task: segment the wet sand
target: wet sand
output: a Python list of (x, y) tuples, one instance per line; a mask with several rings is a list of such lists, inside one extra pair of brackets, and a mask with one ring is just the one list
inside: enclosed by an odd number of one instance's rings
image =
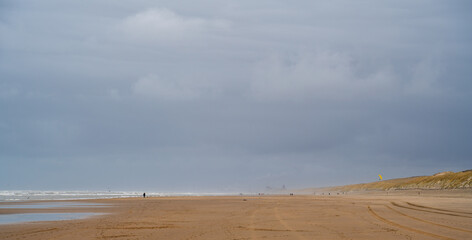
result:
[(76, 220), (0, 225), (0, 239), (472, 239), (472, 199), (470, 195), (446, 196), (389, 195), (363, 194), (357, 195), (313, 196), (268, 196), (254, 197), (242, 196), (220, 197), (171, 197), (100, 200), (90, 200), (85, 202), (112, 204), (116, 207), (87, 207), (68, 209), (0, 209), (0, 214), (19, 212), (102, 212), (109, 214), (80, 220)]

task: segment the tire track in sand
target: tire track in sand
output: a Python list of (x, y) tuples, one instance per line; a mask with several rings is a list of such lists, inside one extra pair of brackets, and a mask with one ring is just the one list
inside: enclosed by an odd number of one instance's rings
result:
[(294, 229), (288, 225), (286, 221), (281, 217), (279, 210), (280, 209), (276, 206), (274, 209), (274, 214), (279, 223), (287, 230), (292, 233), (295, 234), (296, 238), (299, 239), (305, 240), (306, 238), (302, 236), (299, 232), (301, 232), (304, 230), (298, 230)]
[(414, 228), (399, 224), (382, 217), (375, 212), (369, 205), (368, 208), (369, 214), (370, 212), (373, 216), (381, 221), (399, 228), (405, 229), (410, 231), (425, 235), (436, 238), (446, 240), (453, 240), (455, 239), (443, 236), (428, 232), (423, 231), (419, 229)]
[[(254, 220), (256, 216), (256, 214), (259, 210), (258, 208), (261, 206), (257, 206), (256, 209), (255, 208), (251, 214), (250, 221), (250, 228), (255, 228), (255, 220)], [(250, 230), (251, 234), (250, 238), (253, 239), (257, 239), (255, 235), (255, 231), (251, 231)]]
[(472, 233), (472, 231), (470, 230), (459, 228), (454, 227), (437, 223), (426, 220), (408, 215), (393, 208), (389, 206), (385, 205), (386, 207), (395, 212), (401, 215), (418, 221), (430, 224), (455, 230), (465, 232)]
[[(291, 228), (281, 216), (279, 212), (279, 209), (280, 208), (276, 207), (272, 209), (276, 220), (283, 228), (283, 229), (264, 228), (260, 228), (256, 226), (256, 222), (255, 220), (257, 213), (261, 210), (258, 208), (252, 211), (250, 218), (250, 226), (246, 228), (247, 227), (241, 227), (239, 228), (250, 230), (251, 234), (250, 238), (253, 239), (259, 239), (256, 235), (257, 230), (258, 231), (279, 232), (284, 232), (293, 234), (297, 238), (295, 239), (305, 240), (306, 238), (300, 235), (300, 232), (308, 232), (304, 230), (298, 230)], [(257, 206), (260, 207), (262, 206)]]
[(472, 216), (466, 216), (452, 213), (448, 213), (442, 212), (434, 211), (423, 209), (414, 208), (414, 207), (403, 206), (397, 203), (393, 202), (390, 203), (393, 205), (399, 207), (413, 210), (418, 211), (434, 213), (439, 214), (453, 216), (469, 218), (472, 218)]
[(466, 212), (450, 210), (438, 208), (430, 207), (422, 205), (410, 203), (411, 202), (406, 202), (408, 205), (416, 207), (429, 209), (442, 211), (447, 212), (455, 213), (466, 214), (472, 214), (471, 212)]

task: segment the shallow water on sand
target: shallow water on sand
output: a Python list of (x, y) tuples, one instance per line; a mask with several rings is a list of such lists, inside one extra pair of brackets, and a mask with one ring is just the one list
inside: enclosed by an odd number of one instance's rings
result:
[(107, 207), (111, 205), (96, 203), (91, 203), (69, 202), (45, 202), (43, 203), (38, 203), (16, 204), (0, 204), (0, 209), (6, 209), (4, 208), (11, 209), (37, 209), (52, 208), (77, 207)]
[(54, 221), (69, 220), (80, 219), (93, 216), (101, 215), (103, 213), (22, 213), (18, 214), (0, 214), (0, 224), (4, 224), (21, 223), (28, 222), (49, 221)]
[[(26, 213), (4, 214), (0, 214), (0, 224), (10, 224), (27, 222), (50, 221), (70, 220), (79, 219), (85, 218), (91, 216), (100, 215), (104, 213), (80, 212), (82, 213)], [(100, 207), (108, 207), (112, 206), (107, 204), (93, 203), (71, 202), (48, 202), (26, 203), (16, 202), (18, 203), (6, 204), (0, 204), (0, 209), (46, 209), (69, 208), (81, 208), (85, 207), (89, 208)]]
[(33, 214), (27, 213), (22, 214), (0, 214), (0, 224), (8, 224), (28, 222), (46, 221), (50, 221), (69, 220), (80, 219), (92, 216), (100, 215), (103, 213), (31, 213)]

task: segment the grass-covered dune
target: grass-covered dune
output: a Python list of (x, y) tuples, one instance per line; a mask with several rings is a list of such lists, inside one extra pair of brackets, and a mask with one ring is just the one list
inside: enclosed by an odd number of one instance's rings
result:
[(384, 180), (375, 182), (332, 187), (328, 189), (335, 191), (348, 191), (371, 190), (396, 190), (419, 189), (459, 189), (472, 188), (472, 169), (459, 172), (443, 172), (435, 174), (431, 176), (421, 176)]

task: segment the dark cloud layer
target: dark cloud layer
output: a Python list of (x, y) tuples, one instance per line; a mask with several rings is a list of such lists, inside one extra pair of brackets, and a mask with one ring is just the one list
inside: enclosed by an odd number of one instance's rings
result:
[(158, 191), (256, 191), (267, 186), (307, 187), (370, 181), (379, 173), (389, 178), (471, 168), (472, 116), (472, 91), (471, 4), (467, 1), (432, 2), (390, 1), (332, 2), (310, 1), (94, 1), (15, 1), (0, 1), (0, 184), (0, 189), (150, 189)]

